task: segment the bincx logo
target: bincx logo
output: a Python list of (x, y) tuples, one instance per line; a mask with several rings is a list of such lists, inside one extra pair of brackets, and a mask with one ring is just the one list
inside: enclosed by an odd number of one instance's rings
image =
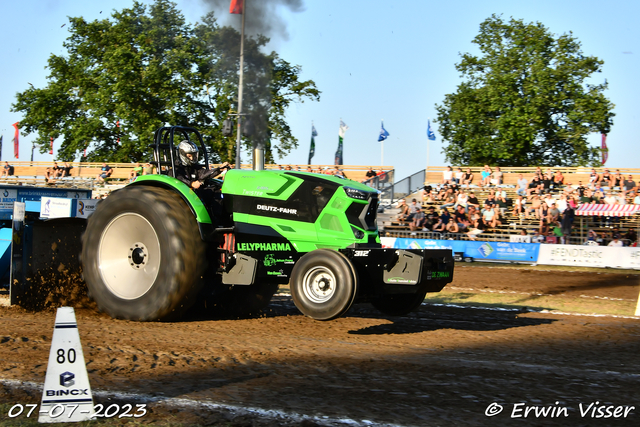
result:
[(74, 385), (75, 383), (74, 379), (75, 375), (72, 373), (67, 371), (61, 374), (60, 375), (60, 385), (66, 387), (70, 387)]

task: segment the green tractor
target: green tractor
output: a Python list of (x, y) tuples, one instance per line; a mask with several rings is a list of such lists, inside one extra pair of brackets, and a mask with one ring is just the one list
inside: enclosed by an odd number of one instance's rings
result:
[(382, 248), (376, 223), (378, 192), (360, 183), (331, 176), (294, 171), (228, 169), (223, 180), (208, 179), (203, 187), (195, 191), (174, 176), (179, 160), (173, 140), (189, 140), (199, 146), (204, 166), (209, 165), (206, 148), (199, 133), (192, 128), (174, 126), (157, 129), (154, 139), (154, 164), (158, 173), (138, 177), (134, 182), (115, 192), (99, 204), (87, 223), (82, 252), (83, 273), (91, 296), (103, 311), (116, 318), (145, 321), (177, 319), (195, 303), (228, 316), (242, 316), (266, 307), (279, 286), (288, 283), (294, 303), (303, 314), (317, 320), (330, 320), (341, 316), (356, 302), (369, 302), (386, 315), (404, 315), (417, 308), (428, 292), (438, 292), (453, 279), (454, 261), (450, 250), (398, 249)]

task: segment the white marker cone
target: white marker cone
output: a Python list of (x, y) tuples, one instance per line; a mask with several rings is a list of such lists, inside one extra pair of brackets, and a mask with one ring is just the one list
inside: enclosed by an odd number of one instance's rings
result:
[(57, 311), (48, 364), (38, 422), (42, 423), (65, 422), (75, 422), (89, 420), (94, 416), (94, 409), (92, 395), (73, 307), (60, 307)]

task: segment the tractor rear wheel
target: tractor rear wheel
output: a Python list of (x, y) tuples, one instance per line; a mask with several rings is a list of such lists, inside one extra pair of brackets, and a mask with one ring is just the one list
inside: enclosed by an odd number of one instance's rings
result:
[(421, 305), (425, 298), (427, 291), (418, 291), (417, 293), (407, 294), (401, 294), (387, 295), (375, 298), (371, 303), (377, 309), (384, 314), (392, 316), (403, 316), (413, 311)]
[(202, 285), (202, 276), (206, 267), (206, 245), (201, 239), (195, 218), (189, 208), (179, 196), (170, 190), (145, 186), (131, 186), (115, 192), (97, 206), (95, 213), (89, 218), (83, 240), (82, 262), (84, 275), (91, 296), (103, 311), (116, 318), (147, 321), (156, 320), (168, 320), (177, 318), (193, 304)]
[(317, 320), (332, 320), (346, 313), (353, 303), (357, 294), (358, 280), (357, 272), (348, 258), (339, 252), (328, 249), (319, 249), (308, 253), (301, 257), (295, 265), (291, 275), (290, 284), (291, 295), (296, 306), (303, 314)]

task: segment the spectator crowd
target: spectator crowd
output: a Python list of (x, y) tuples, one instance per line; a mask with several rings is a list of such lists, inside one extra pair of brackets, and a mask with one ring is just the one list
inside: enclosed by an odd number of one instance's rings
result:
[[(505, 176), (499, 167), (492, 168), (487, 164), (477, 176), (467, 167), (465, 172), (460, 168), (446, 167), (439, 183), (424, 184), (417, 197), (408, 204), (400, 199), (396, 221), (408, 227), (411, 232), (428, 232), (458, 234), (457, 238), (467, 238), (474, 241), (482, 233), (502, 232), (500, 226), (526, 222), (530, 227), (520, 229), (519, 234), (523, 236), (523, 241), (558, 243), (568, 243), (574, 232), (575, 213), (579, 206), (586, 203), (611, 205), (640, 204), (638, 185), (631, 175), (622, 175), (618, 169), (613, 174), (606, 168), (601, 174), (591, 169), (588, 182), (569, 183), (562, 171), (537, 168), (529, 180), (520, 172), (514, 185), (504, 185)], [(637, 245), (636, 231), (631, 227), (624, 231), (619, 228), (620, 218), (616, 216), (592, 217), (593, 226), (583, 244)]]

